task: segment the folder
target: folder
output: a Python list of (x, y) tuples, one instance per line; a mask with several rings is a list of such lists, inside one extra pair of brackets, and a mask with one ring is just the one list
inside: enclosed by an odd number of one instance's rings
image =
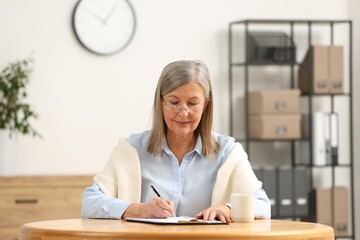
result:
[(263, 188), (267, 194), (268, 195), (271, 206), (271, 213), (272, 217), (277, 217), (278, 215), (278, 211), (277, 192), (277, 176), (275, 167), (267, 166), (263, 168), (262, 174)]
[(344, 51), (343, 46), (335, 46), (333, 45), (329, 46), (321, 45), (313, 46), (308, 50), (304, 59), (299, 69), (298, 75), (299, 87), (303, 93), (309, 93), (312, 88), (312, 93), (344, 93)]
[(295, 209), (295, 216), (298, 217), (304, 217), (309, 215), (309, 200), (308, 202), (309, 194), (309, 173), (308, 168), (304, 167), (297, 167), (294, 169), (295, 181), (294, 187), (295, 195), (294, 203)]
[(331, 162), (333, 165), (337, 165), (338, 163), (338, 143), (339, 133), (338, 114), (335, 112), (333, 112), (329, 114), (330, 140), (330, 148)]
[(334, 200), (333, 207), (333, 226), (335, 233), (336, 237), (345, 237), (349, 235), (348, 216), (349, 218), (348, 197), (348, 189), (344, 187), (335, 187), (331, 190), (333, 191), (333, 202)]
[(315, 188), (315, 212), (316, 222), (328, 225), (333, 227), (336, 237), (349, 237), (349, 220), (348, 189), (345, 187), (335, 187), (333, 188)]
[(329, 46), (329, 68), (330, 88), (330, 92), (333, 93), (344, 93), (344, 55), (343, 51), (344, 51), (342, 46)]
[(261, 167), (257, 166), (253, 166), (252, 168), (254, 173), (256, 176), (258, 180), (263, 182), (263, 173), (262, 173), (263, 171)]
[(326, 158), (326, 164), (331, 164), (332, 162), (332, 155), (331, 151), (332, 151), (330, 144), (330, 133), (331, 129), (330, 124), (330, 113), (324, 113), (325, 115), (324, 121), (325, 119), (324, 126), (324, 136), (325, 140)]
[(313, 118), (313, 148), (313, 164), (317, 166), (322, 166), (326, 165), (326, 153), (325, 132), (325, 113), (323, 112), (317, 111), (319, 112), (314, 112), (312, 116)]
[(279, 217), (289, 217), (293, 216), (293, 191), (292, 193), (293, 188), (292, 183), (293, 183), (292, 178), (292, 169), (289, 167), (282, 167), (278, 169), (278, 179), (279, 185), (278, 183), (279, 197)]
[[(329, 51), (328, 46), (324, 46), (318, 45), (320, 46), (313, 46), (308, 50), (304, 59), (301, 65), (298, 72), (298, 77), (299, 87), (302, 93), (309, 93), (312, 89), (312, 93), (330, 93), (329, 62)], [(334, 54), (338, 54), (336, 50), (334, 50)]]

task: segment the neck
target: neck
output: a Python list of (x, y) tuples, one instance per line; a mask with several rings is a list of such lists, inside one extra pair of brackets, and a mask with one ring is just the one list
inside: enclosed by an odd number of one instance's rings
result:
[(167, 134), (167, 142), (168, 146), (172, 152), (173, 152), (180, 164), (182, 160), (186, 154), (194, 149), (196, 142), (196, 134), (186, 135), (187, 136), (182, 136)]

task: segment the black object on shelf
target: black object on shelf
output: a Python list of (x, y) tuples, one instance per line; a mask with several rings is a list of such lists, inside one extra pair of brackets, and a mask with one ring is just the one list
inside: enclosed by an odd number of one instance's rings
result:
[(292, 40), (285, 33), (281, 32), (249, 32), (247, 42), (247, 61), (251, 63), (291, 63), (295, 62), (296, 56), (296, 48)]

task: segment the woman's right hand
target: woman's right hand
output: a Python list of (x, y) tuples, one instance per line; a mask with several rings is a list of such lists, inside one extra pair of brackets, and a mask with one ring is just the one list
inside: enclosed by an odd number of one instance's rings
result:
[(170, 217), (174, 215), (174, 204), (171, 200), (166, 200), (160, 197), (155, 197), (150, 201), (146, 203), (133, 203), (129, 205), (129, 206), (124, 213), (122, 217), (123, 218), (133, 217), (144, 218), (165, 218)]

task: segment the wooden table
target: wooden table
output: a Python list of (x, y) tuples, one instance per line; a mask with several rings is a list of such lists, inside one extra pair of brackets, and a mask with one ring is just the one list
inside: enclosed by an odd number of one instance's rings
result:
[(20, 229), (20, 240), (81, 240), (90, 240), (94, 239), (101, 240), (119, 239), (134, 240), (159, 240), (168, 239), (172, 240), (211, 239), (223, 239), (227, 240), (231, 239), (242, 240), (257, 239), (290, 240), (327, 240), (334, 239), (334, 234), (333, 230), (330, 226), (314, 223), (279, 220), (257, 220), (253, 223), (236, 223), (216, 225), (160, 225), (139, 223), (127, 222), (123, 220), (82, 219), (81, 219), (67, 219), (63, 220), (55, 220), (35, 222), (24, 224)]

